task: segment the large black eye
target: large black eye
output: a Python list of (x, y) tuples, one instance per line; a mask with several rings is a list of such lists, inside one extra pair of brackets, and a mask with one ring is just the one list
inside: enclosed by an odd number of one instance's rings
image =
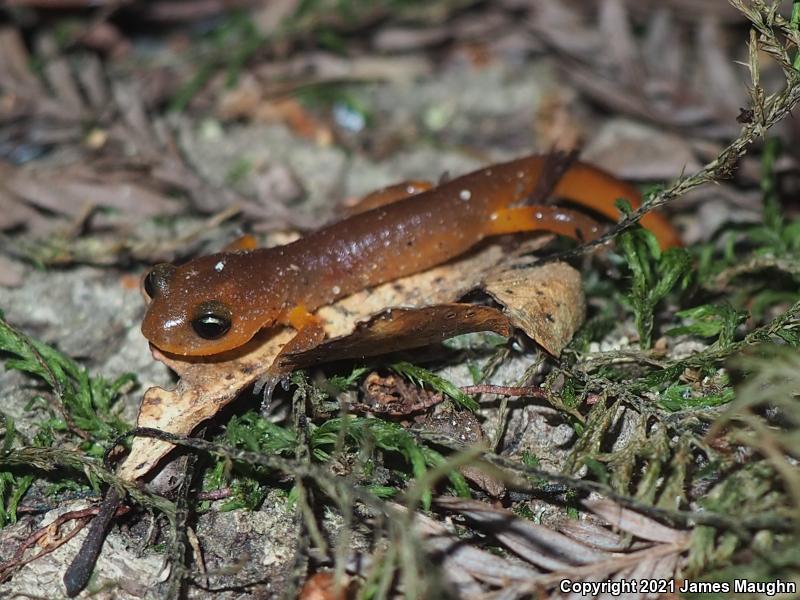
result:
[(227, 333), (231, 326), (231, 317), (230, 312), (224, 304), (218, 301), (209, 301), (201, 304), (198, 308), (195, 316), (191, 323), (194, 330), (201, 338), (210, 340), (219, 339)]
[(168, 263), (161, 263), (153, 267), (144, 279), (144, 289), (146, 293), (151, 299), (155, 297), (166, 290), (170, 279), (175, 271), (175, 266)]

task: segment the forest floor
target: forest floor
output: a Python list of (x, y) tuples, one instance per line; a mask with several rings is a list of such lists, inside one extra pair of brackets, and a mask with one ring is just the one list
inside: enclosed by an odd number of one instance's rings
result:
[[(563, 582), (639, 581), (635, 597), (673, 594), (682, 583), (746, 581), (736, 597), (761, 597), (768, 592), (749, 583), (800, 582), (800, 409), (798, 405), (800, 325), (800, 124), (790, 113), (800, 98), (800, 2), (773, 12), (764, 3), (595, 0), (410, 1), (314, 0), (101, 3), (18, 0), (0, 8), (0, 354), (0, 597), (66, 598), (63, 578), (73, 560), (106, 539), (82, 597), (145, 598), (453, 598), (600, 597), (609, 590), (565, 588)], [(362, 293), (328, 308), (327, 342), (293, 359), (267, 403), (260, 388), (285, 333), (231, 362), (194, 364), (152, 351), (139, 329), (147, 307), (139, 283), (152, 266), (216, 252), (247, 232), (263, 247), (286, 243), (339, 217), (372, 190), (407, 180), (444, 181), (494, 163), (554, 150), (569, 151), (642, 189), (646, 209), (622, 207), (604, 246), (544, 237), (506, 236), (436, 270)], [(637, 219), (655, 206), (679, 230), (683, 246), (663, 250)], [(104, 499), (113, 516), (107, 531), (89, 531)], [(426, 344), (407, 341), (410, 330), (424, 332)], [(511, 300), (500, 281), (525, 297)]]

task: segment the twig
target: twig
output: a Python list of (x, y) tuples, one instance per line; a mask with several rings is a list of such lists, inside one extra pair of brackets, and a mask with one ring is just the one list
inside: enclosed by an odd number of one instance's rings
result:
[(88, 534), (83, 544), (64, 574), (63, 580), (66, 590), (67, 596), (74, 597), (84, 589), (88, 583), (95, 564), (103, 545), (108, 527), (120, 504), (122, 498), (116, 488), (110, 487), (104, 500), (100, 506), (95, 517), (91, 522)]
[[(14, 571), (29, 563), (38, 559), (55, 550), (70, 540), (82, 530), (92, 516), (98, 514), (102, 509), (101, 505), (88, 508), (66, 512), (52, 522), (32, 533), (17, 549), (13, 558), (4, 563), (0, 563), (0, 581), (5, 580)], [(63, 537), (48, 545), (36, 555), (23, 559), (25, 551), (37, 543), (48, 534), (55, 534), (64, 524), (70, 521), (76, 521), (75, 527)], [(117, 506), (116, 513), (122, 515), (130, 509), (125, 506)]]
[(531, 397), (547, 399), (547, 391), (537, 386), (525, 386), (521, 387), (494, 385), (487, 384), (480, 384), (476, 385), (460, 387), (462, 391), (468, 394), (492, 394), (505, 396), (524, 397)]
[(214, 501), (223, 499), (227, 499), (233, 495), (233, 490), (229, 487), (225, 487), (220, 489), (203, 492), (198, 492), (195, 498), (199, 501)]

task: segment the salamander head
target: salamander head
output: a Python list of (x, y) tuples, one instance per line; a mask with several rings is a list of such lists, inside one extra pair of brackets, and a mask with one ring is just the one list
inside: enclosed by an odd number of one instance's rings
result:
[(237, 255), (217, 254), (196, 259), (178, 267), (165, 263), (156, 265), (143, 278), (143, 289), (151, 301), (142, 324), (142, 333), (153, 345), (166, 352), (189, 356), (213, 355), (237, 348), (251, 339), (261, 328), (271, 325), (275, 320), (275, 315), (259, 306), (253, 306), (253, 290), (242, 290), (241, 279), (235, 278), (225, 270), (236, 271), (228, 263), (236, 260)]

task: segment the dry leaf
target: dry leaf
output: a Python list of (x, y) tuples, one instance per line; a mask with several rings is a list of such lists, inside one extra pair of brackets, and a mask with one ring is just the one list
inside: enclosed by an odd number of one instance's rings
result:
[(557, 356), (570, 340), (584, 319), (586, 309), (581, 284), (580, 274), (566, 263), (549, 263), (544, 265), (505, 270), (489, 277), (483, 288), (507, 309), (507, 313), (513, 325), (521, 329), (550, 353)]
[(558, 571), (576, 565), (597, 562), (606, 557), (603, 552), (587, 546), (567, 536), (542, 525), (538, 525), (507, 510), (494, 507), (484, 502), (454, 497), (443, 497), (436, 500), (437, 505), (460, 512), (478, 527), (492, 532), (497, 541), (527, 561), (541, 568)]
[(687, 532), (666, 526), (633, 510), (621, 506), (607, 499), (587, 500), (583, 502), (584, 507), (601, 517), (613, 526), (634, 535), (639, 538), (656, 542), (678, 544), (688, 544), (689, 536)]
[[(632, 544), (606, 527), (592, 522), (581, 522), (579, 535), (571, 535), (576, 529), (567, 530), (567, 535), (543, 525), (538, 525), (507, 510), (474, 500), (442, 496), (435, 501), (438, 506), (464, 515), (473, 525), (528, 562), (540, 568), (526, 573), (507, 559), (494, 558), (479, 572), (469, 562), (451, 560), (448, 572), (459, 580), (491, 582), (491, 575), (501, 576), (504, 569), (508, 569), (507, 579), (501, 583), (504, 593), (503, 598), (527, 598), (534, 592), (540, 595), (547, 590), (553, 590), (547, 597), (558, 598), (575, 597), (560, 591), (558, 586), (565, 578), (575, 582), (596, 582), (625, 579), (673, 579), (682, 564), (690, 543), (690, 532), (668, 528), (630, 509), (623, 508), (608, 500), (587, 503), (593, 512), (608, 513), (612, 516), (612, 524), (647, 541)], [(426, 530), (439, 530), (441, 538), (446, 535), (440, 524), (427, 524)], [(631, 595), (625, 597), (638, 598), (646, 595)], [(523, 576), (517, 579), (516, 572)]]
[(425, 28), (398, 26), (387, 26), (379, 29), (373, 37), (372, 45), (375, 50), (381, 53), (395, 53), (413, 51), (417, 52), (423, 48), (441, 44), (451, 37), (451, 33), (446, 26), (437, 26)]
[(596, 523), (588, 521), (577, 520), (566, 518), (556, 526), (558, 531), (588, 546), (598, 549), (611, 552), (622, 552), (630, 547), (630, 542), (623, 536), (608, 529), (597, 527)]
[(173, 199), (144, 187), (130, 180), (117, 180), (121, 177), (110, 177), (108, 173), (94, 173), (78, 167), (55, 170), (32, 169), (24, 168), (15, 169), (7, 168), (1, 185), (10, 193), (37, 207), (73, 218), (83, 215), (88, 207), (93, 206), (116, 209), (123, 213), (145, 218), (176, 213), (180, 208), (180, 204)]
[(351, 404), (349, 408), (355, 412), (365, 412), (396, 417), (409, 415), (432, 407), (444, 400), (444, 395), (424, 388), (410, 382), (395, 374), (382, 376), (375, 372), (371, 372), (365, 379), (363, 386), (364, 393), (362, 402), (357, 404)]
[(510, 336), (512, 329), (509, 320), (500, 310), (490, 307), (467, 304), (443, 304), (434, 306), (410, 309), (406, 308), (390, 309), (360, 324), (351, 332), (325, 342), (310, 350), (279, 356), (277, 362), (284, 371), (341, 359), (364, 358), (437, 343), (460, 334), (490, 331), (506, 336)]
[[(270, 123), (275, 122), (285, 123), (296, 135), (313, 141), (320, 145), (330, 145), (333, 140), (333, 134), (329, 125), (314, 115), (297, 100), (293, 98), (270, 99), (266, 98), (258, 99), (252, 105), (252, 98), (246, 94), (238, 95), (232, 93), (221, 101), (220, 111), (227, 118), (248, 118), (258, 122)], [(246, 113), (236, 112), (235, 108), (247, 108)]]
[[(459, 592), (458, 597), (471, 597), (467, 593), (478, 594), (482, 591), (479, 581), (494, 586), (512, 586), (526, 582), (537, 581), (542, 575), (540, 571), (534, 568), (481, 549), (450, 533), (442, 524), (421, 513), (415, 513), (413, 523), (414, 529), (423, 540), (426, 547), (441, 557), (443, 567), (442, 572), (455, 586)], [(405, 512), (404, 506), (392, 505), (398, 511)]]
[[(494, 331), (502, 335), (510, 335), (513, 324), (518, 325), (549, 351), (559, 352), (581, 322), (583, 298), (578, 275), (567, 265), (526, 266), (513, 272), (502, 285), (500, 302), (508, 306), (508, 316), (493, 307), (451, 303), (477, 287), (502, 262), (506, 254), (501, 246), (492, 244), (447, 264), (355, 294), (317, 311), (324, 324), (326, 341), (305, 352), (282, 353), (283, 348), (295, 335), (291, 328), (278, 328), (264, 331), (242, 348), (213, 360), (166, 356), (155, 350), (154, 355), (182, 377), (173, 392), (151, 387), (144, 395), (137, 423), (139, 427), (151, 427), (178, 434), (189, 434), (198, 424), (212, 416), (236, 397), (241, 390), (268, 375), (273, 376), (298, 368), (333, 360), (371, 356), (431, 344), (459, 334), (480, 331)], [(133, 479), (142, 477), (172, 448), (171, 444), (149, 438), (135, 438), (129, 455), (119, 469), (121, 476)], [(544, 307), (552, 318), (526, 315), (526, 311), (539, 310)], [(549, 282), (539, 271), (561, 278), (561, 283)], [(530, 247), (538, 246), (551, 239), (547, 236), (531, 241)], [(541, 293), (534, 293), (524, 279), (530, 279)]]
[(354, 589), (349, 586), (349, 580), (345, 574), (341, 587), (337, 590), (336, 584), (333, 573), (329, 572), (319, 572), (310, 576), (306, 581), (298, 596), (298, 600), (346, 600), (355, 596), (351, 593)]
[[(422, 425), (423, 429), (442, 434), (467, 446), (486, 447), (484, 434), (479, 421), (475, 414), (466, 410), (444, 409), (428, 415)], [(505, 495), (506, 489), (501, 481), (491, 476), (488, 469), (477, 466), (466, 465), (459, 468), (460, 474), (483, 490), (491, 497), (499, 498)]]

